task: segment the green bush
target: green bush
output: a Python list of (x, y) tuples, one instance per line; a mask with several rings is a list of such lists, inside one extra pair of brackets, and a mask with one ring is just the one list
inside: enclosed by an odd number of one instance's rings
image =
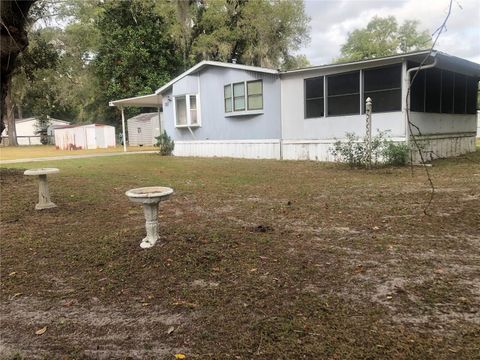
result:
[(385, 145), (383, 152), (384, 162), (390, 165), (401, 166), (406, 165), (408, 161), (409, 149), (408, 145), (404, 143), (396, 144), (391, 141), (387, 141)]
[[(405, 165), (408, 159), (409, 149), (406, 144), (396, 144), (392, 141), (386, 138), (387, 132), (378, 132), (378, 134), (372, 137), (371, 148), (371, 163), (374, 167), (380, 164), (393, 165)], [(367, 143), (366, 138), (361, 139), (353, 133), (346, 133), (345, 140), (335, 142), (333, 147), (330, 151), (339, 161), (348, 163), (352, 167), (366, 167), (368, 163)]]
[(163, 156), (167, 156), (172, 155), (174, 149), (175, 143), (167, 134), (165, 130), (160, 136), (154, 138), (158, 141), (157, 142), (155, 146), (159, 146), (159, 153)]

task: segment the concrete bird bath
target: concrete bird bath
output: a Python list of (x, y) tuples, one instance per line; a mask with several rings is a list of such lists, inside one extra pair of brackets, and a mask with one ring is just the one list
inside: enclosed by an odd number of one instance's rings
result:
[(48, 174), (58, 173), (60, 169), (56, 168), (38, 168), (36, 169), (30, 169), (25, 171), (23, 175), (30, 176), (38, 176), (39, 182), (39, 203), (35, 207), (36, 210), (40, 210), (57, 207), (50, 199), (48, 184), (47, 177)]
[(158, 234), (158, 213), (159, 203), (168, 199), (169, 196), (173, 193), (173, 189), (166, 187), (155, 186), (153, 187), (146, 187), (133, 189), (129, 190), (125, 193), (133, 203), (134, 202), (143, 204), (146, 222), (145, 226), (147, 235), (142, 241), (140, 245), (141, 248), (150, 248), (154, 246), (159, 237)]

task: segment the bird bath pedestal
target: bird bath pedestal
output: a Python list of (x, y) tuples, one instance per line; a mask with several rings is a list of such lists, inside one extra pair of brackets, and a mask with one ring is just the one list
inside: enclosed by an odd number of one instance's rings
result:
[(173, 189), (166, 187), (154, 186), (156, 187), (147, 187), (132, 189), (125, 193), (132, 202), (142, 203), (144, 207), (144, 211), (146, 222), (146, 230), (147, 236), (142, 241), (140, 245), (141, 248), (150, 248), (154, 246), (159, 237), (158, 234), (158, 213), (159, 203), (168, 199), (169, 196), (173, 193)]
[(30, 176), (38, 176), (39, 182), (39, 203), (35, 207), (36, 210), (40, 210), (52, 208), (57, 207), (50, 199), (48, 184), (47, 178), (47, 174), (51, 174), (60, 172), (58, 168), (39, 168), (35, 169), (30, 169), (25, 171), (23, 175)]

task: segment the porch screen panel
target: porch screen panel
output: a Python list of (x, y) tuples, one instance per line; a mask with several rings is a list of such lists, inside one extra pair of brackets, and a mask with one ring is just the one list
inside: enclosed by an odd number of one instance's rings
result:
[(176, 97), (175, 99), (176, 119), (176, 124), (179, 125), (187, 125), (187, 118), (186, 101), (186, 97), (184, 96), (182, 97)]
[(466, 76), (461, 74), (454, 74), (454, 114), (465, 114), (466, 106)]
[(472, 77), (468, 77), (467, 80), (467, 87), (466, 102), (467, 100), (466, 112), (469, 114), (476, 114), (477, 109), (477, 105), (478, 83), (478, 79)]
[(324, 76), (320, 77), (305, 79), (304, 85), (305, 97), (305, 118), (309, 118), (324, 117)]
[(453, 100), (454, 92), (454, 74), (449, 71), (443, 71), (442, 78), (442, 113), (453, 113), (453, 108), (454, 98)]
[(360, 95), (359, 72), (358, 72), (344, 74), (331, 76), (327, 77), (328, 97), (327, 96), (328, 101), (327, 106), (329, 116), (360, 114)]
[(424, 112), (425, 110), (425, 70), (420, 70), (415, 77), (415, 71), (411, 75), (411, 81), (410, 100), (410, 111)]
[(425, 99), (425, 111), (432, 113), (441, 113), (441, 96), (442, 76), (442, 72), (438, 69), (433, 68), (426, 70)]
[(364, 71), (364, 103), (369, 96), (373, 102), (373, 111), (378, 112), (401, 111), (401, 76), (402, 65), (401, 64), (393, 66), (373, 69)]

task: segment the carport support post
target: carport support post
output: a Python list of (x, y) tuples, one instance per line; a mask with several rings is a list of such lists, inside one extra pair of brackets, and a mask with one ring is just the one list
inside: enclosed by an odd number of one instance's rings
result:
[(369, 96), (366, 100), (366, 105), (365, 109), (366, 115), (366, 133), (367, 161), (367, 166), (370, 170), (371, 167), (372, 153), (372, 118), (371, 120), (372, 112), (372, 101), (370, 97)]
[(127, 152), (126, 139), (125, 123), (125, 119), (124, 110), (123, 106), (121, 107), (120, 107), (122, 118), (122, 132), (123, 148), (124, 152)]

